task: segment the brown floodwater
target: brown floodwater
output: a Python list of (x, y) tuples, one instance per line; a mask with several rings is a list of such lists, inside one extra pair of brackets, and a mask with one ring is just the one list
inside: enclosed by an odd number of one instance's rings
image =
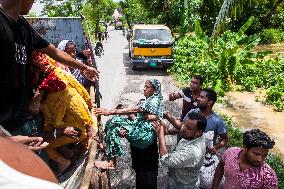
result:
[(256, 96), (263, 96), (263, 92), (262, 94), (260, 90), (255, 92), (227, 92), (225, 99), (227, 105), (219, 104), (215, 107), (218, 112), (224, 113), (231, 117), (236, 124), (243, 130), (247, 130), (255, 128), (258, 128), (266, 133), (275, 140), (275, 146), (273, 152), (278, 154), (284, 158), (284, 112), (278, 112), (274, 111), (272, 106), (266, 106), (261, 103), (256, 101)]

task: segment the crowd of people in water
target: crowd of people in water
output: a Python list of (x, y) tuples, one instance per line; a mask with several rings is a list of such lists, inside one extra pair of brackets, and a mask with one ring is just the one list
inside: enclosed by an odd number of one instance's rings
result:
[[(105, 154), (105, 160), (95, 162), (95, 166), (102, 169), (115, 169), (118, 163), (116, 158), (125, 154), (122, 143), (123, 137), (129, 142), (131, 150), (132, 166), (136, 174), (136, 189), (144, 188), (153, 189), (157, 188), (157, 181), (159, 164), (168, 168), (167, 188), (172, 189), (221, 188), (278, 189), (278, 179), (273, 169), (264, 160), (275, 143), (267, 134), (258, 129), (249, 130), (243, 133), (243, 147), (226, 147), (229, 139), (226, 124), (220, 115), (213, 111), (213, 107), (217, 100), (217, 93), (212, 88), (202, 88), (204, 77), (199, 75), (193, 76), (188, 87), (171, 92), (165, 99), (162, 94), (162, 85), (160, 81), (153, 78), (146, 81), (143, 89), (144, 99), (137, 99), (137, 104), (129, 107), (120, 104), (112, 110), (94, 107), (90, 95), (91, 86), (99, 79), (99, 73), (92, 65), (90, 48), (77, 54), (75, 41), (69, 40), (63, 40), (55, 47), (39, 35), (29, 24), (23, 16), (28, 13), (34, 1), (30, 0), (0, 0), (0, 51), (2, 60), (0, 66), (1, 81), (0, 132), (0, 169), (0, 188), (61, 188), (58, 184), (57, 177), (65, 173), (72, 168), (75, 160), (81, 155), (88, 150), (90, 138), (97, 140), (98, 128), (96, 117), (100, 115), (113, 116), (105, 123), (104, 140), (99, 147)], [(176, 118), (163, 108), (164, 100), (172, 101), (182, 99), (181, 116)], [(174, 150), (169, 151), (166, 144), (166, 135), (176, 135), (177, 143)]]

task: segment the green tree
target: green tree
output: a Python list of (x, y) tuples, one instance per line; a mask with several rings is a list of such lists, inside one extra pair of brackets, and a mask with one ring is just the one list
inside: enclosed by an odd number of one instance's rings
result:
[(141, 22), (145, 23), (149, 23), (148, 12), (142, 5), (139, 1), (140, 0), (127, 0), (123, 1), (120, 1), (119, 4), (120, 8), (121, 8), (127, 24), (130, 29), (131, 27), (131, 25), (135, 23), (141, 23)]
[(47, 15), (51, 17), (61, 17), (76, 16), (80, 16), (80, 13), (83, 5), (82, 0), (39, 0), (40, 3), (43, 4), (44, 7), (43, 8), (42, 15)]
[[(203, 20), (202, 25), (207, 27), (212, 27), (212, 18), (217, 17), (212, 34), (212, 37), (215, 38), (218, 33), (224, 31), (226, 26), (227, 30), (237, 31), (238, 28), (243, 25), (248, 18), (252, 16), (255, 16), (255, 21), (247, 32), (247, 34), (252, 34), (257, 33), (262, 30), (268, 28), (279, 28), (284, 29), (283, 25), (284, 17), (283, 11), (284, 5), (284, 0), (225, 0), (221, 5), (219, 0), (214, 0), (220, 3), (215, 6), (219, 6), (219, 13), (217, 14), (216, 10), (218, 10), (218, 7), (209, 10), (213, 10), (212, 16), (210, 16), (211, 23)], [(211, 6), (214, 7), (214, 5)]]
[(28, 14), (29, 17), (37, 17), (37, 16), (36, 12), (34, 12), (30, 11)]
[(99, 25), (100, 21), (109, 21), (113, 18), (111, 18), (114, 11), (117, 7), (118, 6), (117, 3), (116, 3), (111, 0), (87, 0), (83, 7), (82, 11), (86, 18), (90, 31), (91, 34), (97, 35), (99, 29)]

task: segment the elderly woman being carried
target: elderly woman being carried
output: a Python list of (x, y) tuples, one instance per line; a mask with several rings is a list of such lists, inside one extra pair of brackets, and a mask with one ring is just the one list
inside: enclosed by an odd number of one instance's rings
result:
[[(105, 125), (106, 137), (105, 136), (106, 148), (106, 154), (111, 160), (108, 165), (96, 162), (97, 167), (103, 167), (108, 166), (108, 168), (113, 168), (113, 161), (117, 156), (121, 156), (125, 154), (125, 153), (121, 145), (121, 137), (125, 137), (132, 146), (142, 149), (146, 148), (152, 144), (156, 141), (156, 134), (152, 124), (153, 121), (161, 121), (163, 117), (163, 98), (161, 92), (161, 85), (159, 81), (155, 79), (146, 80), (143, 91), (146, 98), (145, 100), (140, 102), (137, 106), (130, 108), (124, 108), (109, 110), (101, 108), (94, 109), (94, 112), (98, 115), (117, 115), (108, 120)], [(120, 115), (126, 115), (133, 114), (138, 113), (134, 120)]]

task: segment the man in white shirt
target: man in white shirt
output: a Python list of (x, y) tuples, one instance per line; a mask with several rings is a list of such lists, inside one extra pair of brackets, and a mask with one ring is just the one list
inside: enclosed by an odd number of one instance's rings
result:
[(165, 138), (164, 127), (157, 122), (153, 123), (159, 139), (159, 152), (161, 157), (160, 161), (162, 165), (169, 167), (169, 172), (168, 189), (193, 189), (198, 188), (199, 182), (198, 183), (199, 172), (204, 160), (206, 149), (205, 138), (203, 135), (207, 122), (205, 117), (198, 113), (193, 112), (188, 115), (188, 119), (184, 123), (181, 129), (182, 138), (176, 147), (176, 150), (169, 154), (166, 147)]

